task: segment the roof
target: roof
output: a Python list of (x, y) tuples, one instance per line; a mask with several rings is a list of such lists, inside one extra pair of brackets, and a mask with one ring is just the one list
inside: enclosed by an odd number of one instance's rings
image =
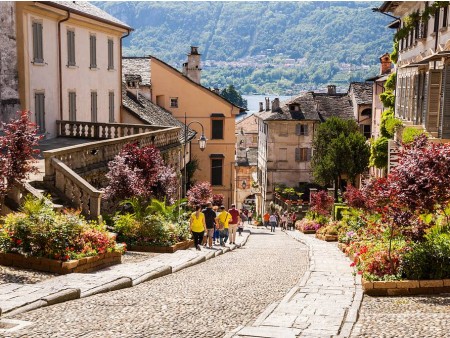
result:
[[(122, 89), (122, 103), (124, 108), (133, 115), (147, 124), (152, 125), (172, 127), (178, 127), (185, 128), (185, 125), (174, 117), (170, 112), (159, 106), (154, 104), (142, 94), (138, 94), (138, 97), (125, 89)], [(187, 140), (190, 141), (196, 136), (196, 132), (188, 128), (188, 135)], [(184, 132), (181, 132), (179, 138), (180, 142), (184, 144)]]
[(239, 166), (256, 166), (257, 164), (258, 148), (251, 147), (253, 148), (247, 148), (245, 152), (246, 152), (246, 156), (237, 156), (236, 159), (236, 165)]
[(54, 7), (70, 11), (76, 14), (91, 18), (119, 27), (129, 30), (134, 30), (130, 26), (116, 18), (99, 8), (88, 2), (82, 1), (41, 1), (41, 3)]
[(352, 90), (356, 103), (360, 105), (363, 104), (372, 104), (373, 94), (373, 84), (369, 82), (351, 82), (349, 88), (349, 92)]
[(237, 108), (241, 111), (246, 111), (246, 108), (245, 108), (238, 106), (215, 92), (206, 87), (205, 87), (198, 83), (190, 79), (189, 77), (185, 76), (179, 71), (173, 67), (161, 60), (153, 56), (150, 56), (151, 60), (155, 60), (161, 63), (162, 64), (175, 72), (179, 73), (185, 80), (190, 82), (190, 83), (215, 96), (221, 100), (226, 102), (232, 105)]
[(142, 80), (141, 85), (144, 86), (151, 86), (151, 76), (150, 57), (122, 57), (122, 81), (126, 81), (126, 76), (131, 76), (129, 75), (135, 76), (140, 75)]
[[(317, 121), (323, 122), (328, 118), (333, 116), (345, 119), (354, 119), (352, 103), (350, 98), (347, 93), (329, 94), (323, 93), (305, 92), (289, 100), (282, 102), (279, 109), (275, 112), (269, 111), (258, 113), (257, 116), (265, 121), (298, 121), (302, 120)], [(291, 110), (289, 106), (294, 105), (299, 106), (300, 110)]]
[(385, 1), (377, 10), (383, 13), (392, 12), (403, 2), (401, 1)]
[(250, 115), (245, 117), (236, 122), (236, 132), (240, 132), (241, 130), (245, 133), (258, 133), (258, 121), (257, 117), (253, 114)]

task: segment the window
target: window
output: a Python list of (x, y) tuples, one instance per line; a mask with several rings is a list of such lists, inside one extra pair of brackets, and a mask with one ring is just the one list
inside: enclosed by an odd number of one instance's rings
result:
[(211, 185), (216, 186), (224, 185), (223, 184), (223, 158), (214, 158), (212, 159), (211, 160)]
[(44, 93), (35, 93), (35, 108), (36, 124), (38, 128), (38, 133), (44, 133), (45, 131), (45, 97)]
[(96, 91), (92, 91), (91, 94), (91, 122), (97, 122), (97, 93)]
[(108, 70), (113, 70), (114, 68), (114, 42), (112, 39), (108, 39)]
[(279, 151), (279, 161), (287, 161), (287, 148), (280, 148)]
[(443, 14), (442, 27), (447, 27), (448, 25), (448, 6), (447, 6), (443, 8)]
[(310, 161), (311, 157), (311, 149), (309, 148), (296, 148), (295, 151), (295, 161), (299, 162), (303, 162)]
[(67, 40), (68, 60), (68, 66), (74, 66), (76, 65), (75, 56), (75, 32), (70, 30), (68, 30), (67, 33)]
[(115, 122), (114, 105), (114, 92), (109, 92), (109, 121), (110, 123), (114, 123)]
[(280, 125), (280, 136), (288, 136), (288, 124), (286, 123), (284, 123)]
[(178, 98), (170, 98), (170, 107), (173, 108), (178, 108)]
[(76, 121), (76, 92), (69, 92), (69, 120), (72, 121)]
[(371, 136), (371, 125), (361, 125), (360, 127), (361, 129), (361, 133), (367, 138), (365, 139), (369, 139)]
[(44, 62), (43, 55), (43, 28), (42, 23), (37, 22), (33, 22), (32, 24), (33, 44), (33, 62), (36, 63), (42, 63)]
[(302, 135), (307, 136), (308, 134), (308, 125), (302, 124), (297, 124), (296, 127), (296, 135)]
[(212, 128), (212, 132), (211, 139), (224, 139), (224, 134), (223, 130), (224, 124), (224, 120), (222, 119), (213, 119), (211, 120)]
[(97, 68), (96, 57), (96, 36), (94, 35), (90, 35), (90, 68)]

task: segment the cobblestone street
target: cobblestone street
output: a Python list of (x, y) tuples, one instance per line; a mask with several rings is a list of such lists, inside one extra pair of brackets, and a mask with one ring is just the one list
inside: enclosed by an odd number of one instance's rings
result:
[(245, 324), (259, 315), (272, 303), (278, 301), (300, 280), (308, 264), (307, 247), (278, 231), (272, 235), (266, 230), (252, 230), (252, 234), (244, 247), (217, 257), (206, 262), (164, 277), (126, 289), (59, 304), (18, 315), (11, 318), (32, 322), (31, 326), (10, 335), (12, 337), (221, 337), (238, 326)]

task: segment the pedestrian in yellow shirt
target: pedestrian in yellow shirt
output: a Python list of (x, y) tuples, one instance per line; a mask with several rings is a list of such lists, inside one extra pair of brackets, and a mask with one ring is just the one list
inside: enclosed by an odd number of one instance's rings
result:
[(200, 245), (202, 241), (203, 237), (203, 235), (206, 229), (206, 225), (204, 215), (201, 211), (201, 207), (202, 206), (198, 205), (195, 208), (195, 212), (191, 214), (190, 221), (190, 229), (192, 233), (194, 239), (194, 243), (197, 250), (201, 250), (201, 246)]
[(216, 219), (217, 228), (219, 229), (220, 239), (220, 245), (223, 247), (228, 239), (229, 223), (229, 222), (232, 218), (232, 217), (229, 212), (226, 211), (225, 206), (222, 205), (220, 208), (220, 212)]

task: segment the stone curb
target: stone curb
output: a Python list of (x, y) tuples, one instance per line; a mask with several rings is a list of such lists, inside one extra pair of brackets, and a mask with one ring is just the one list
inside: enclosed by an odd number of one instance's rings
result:
[(99, 294), (131, 287), (147, 281), (161, 277), (200, 263), (245, 245), (251, 234), (251, 229), (250, 231), (241, 244), (231, 247), (224, 247), (219, 250), (206, 253), (196, 257), (176, 267), (168, 266), (164, 266), (157, 268), (134, 279), (124, 276), (115, 280), (93, 288), (85, 292), (81, 293), (80, 289), (74, 288), (64, 289), (54, 293), (50, 294), (30, 303), (27, 303), (3, 313), (0, 307), (0, 318), (4, 318), (7, 316), (13, 316), (17, 314), (34, 310), (43, 307), (81, 298), (83, 298)]

